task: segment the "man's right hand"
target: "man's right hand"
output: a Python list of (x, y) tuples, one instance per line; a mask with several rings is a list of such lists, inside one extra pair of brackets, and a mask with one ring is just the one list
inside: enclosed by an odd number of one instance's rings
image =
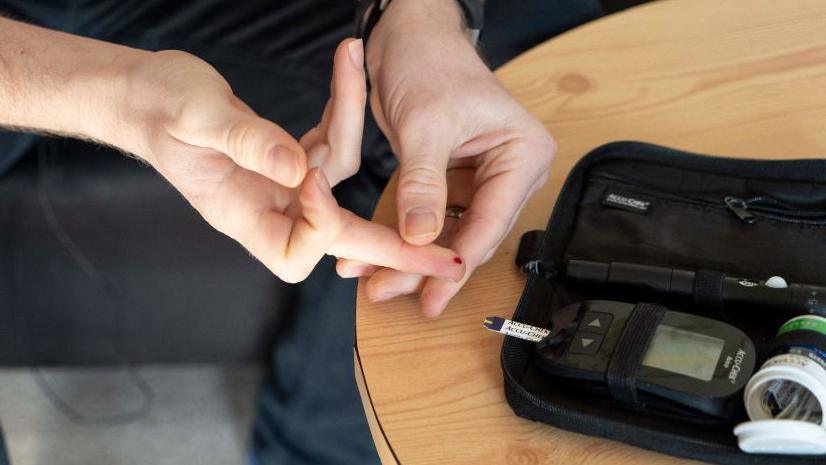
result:
[(121, 108), (117, 118), (126, 143), (121, 146), (142, 157), (170, 181), (213, 227), (238, 241), (280, 278), (289, 282), (302, 281), (326, 253), (358, 258), (369, 263), (383, 262), (395, 269), (427, 268), (432, 273), (457, 280), (464, 275), (464, 267), (454, 263), (455, 252), (437, 247), (422, 249), (406, 246), (395, 231), (366, 221), (339, 207), (331, 194), (331, 186), (354, 174), (359, 166), (366, 94), (362, 42), (350, 39), (341, 43), (336, 52), (332, 93), (321, 122), (298, 142), (279, 126), (258, 116), (234, 95), (228, 83), (207, 63), (185, 52), (167, 51), (150, 54), (130, 64), (125, 89), (131, 103)]
[[(0, 79), (9, 81), (10, 94), (0, 93), (0, 123), (95, 139), (135, 154), (157, 169), (213, 227), (238, 241), (280, 278), (291, 283), (304, 279), (325, 254), (417, 273), (461, 280), (466, 268), (453, 251), (433, 245), (421, 247), (407, 245), (395, 230), (369, 222), (337, 206), (329, 187), (358, 170), (366, 93), (361, 41), (345, 40), (336, 50), (332, 94), (319, 125), (297, 141), (276, 124), (259, 117), (234, 94), (228, 84), (211, 65), (192, 55), (180, 51), (144, 52), (24, 25), (0, 18), (10, 45), (0, 44)], [(38, 107), (38, 83), (44, 84), (42, 100), (58, 104), (51, 119), (36, 111), (14, 114), (15, 106)], [(37, 61), (37, 51), (53, 62), (45, 64)], [(16, 56), (26, 57), (22, 63), (14, 62)], [(57, 98), (45, 98), (52, 91)], [(64, 92), (54, 93), (61, 84)]]

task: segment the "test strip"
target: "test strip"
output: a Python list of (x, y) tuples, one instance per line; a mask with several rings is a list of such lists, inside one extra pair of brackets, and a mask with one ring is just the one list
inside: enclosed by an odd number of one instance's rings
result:
[(492, 316), (486, 318), (483, 324), (486, 329), (510, 336), (533, 342), (538, 342), (550, 334), (550, 330), (514, 321), (500, 317)]

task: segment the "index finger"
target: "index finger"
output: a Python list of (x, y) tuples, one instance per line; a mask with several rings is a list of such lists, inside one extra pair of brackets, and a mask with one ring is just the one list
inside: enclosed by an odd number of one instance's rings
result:
[[(488, 179), (479, 186), (469, 206), (462, 217), (460, 225), (450, 245), (467, 260), (468, 272), (465, 278), (459, 282), (452, 282), (436, 279), (427, 279), (421, 292), (421, 305), (424, 314), (429, 317), (435, 317), (441, 314), (450, 300), (457, 294), (476, 267), (489, 259), (515, 223), (519, 212), (532, 193), (544, 183), (546, 170), (537, 169), (529, 163), (522, 165), (516, 164), (512, 170), (504, 173), (494, 169), (499, 175)], [(519, 141), (502, 147), (505, 152), (500, 154), (507, 164), (507, 157), (520, 156), (524, 153), (534, 153), (538, 148), (530, 142)]]
[(400, 271), (447, 278), (456, 281), (462, 280), (466, 271), (465, 261), (452, 250), (432, 244), (421, 246), (414, 246), (404, 241), (396, 230), (361, 218), (352, 213), (347, 212), (342, 231), (329, 250), (329, 254), (378, 266), (392, 268)]

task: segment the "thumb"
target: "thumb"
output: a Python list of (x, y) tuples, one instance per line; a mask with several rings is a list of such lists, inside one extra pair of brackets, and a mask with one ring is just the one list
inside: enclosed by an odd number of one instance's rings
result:
[[(198, 112), (193, 111), (183, 115), (180, 122), (170, 131), (171, 135), (186, 143), (216, 150), (225, 154), (241, 167), (265, 176), (282, 185), (289, 187), (298, 186), (303, 180), (307, 170), (306, 154), (298, 142), (286, 131), (274, 123), (258, 116), (236, 97), (232, 96), (233, 102), (229, 105), (220, 105), (219, 109), (207, 102), (200, 106)], [(217, 115), (221, 117), (210, 120), (204, 120)]]
[(446, 173), (449, 154), (449, 150), (410, 148), (401, 146), (400, 171), (397, 189), (397, 208), (400, 233), (405, 241), (414, 245), (423, 245), (434, 241), (439, 235), (443, 226), (447, 196)]

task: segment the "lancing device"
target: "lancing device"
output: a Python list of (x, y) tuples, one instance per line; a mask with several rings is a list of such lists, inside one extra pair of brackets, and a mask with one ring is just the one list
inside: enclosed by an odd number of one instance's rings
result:
[[(724, 309), (760, 309), (776, 311), (780, 317), (786, 316), (790, 317), (807, 314), (826, 316), (826, 287), (806, 284), (787, 284), (785, 280), (776, 276), (765, 281), (721, 275), (721, 298)], [(695, 272), (671, 268), (620, 262), (607, 263), (572, 259), (567, 261), (565, 277), (574, 281), (604, 285), (624, 286), (649, 290), (664, 296), (695, 298)]]

